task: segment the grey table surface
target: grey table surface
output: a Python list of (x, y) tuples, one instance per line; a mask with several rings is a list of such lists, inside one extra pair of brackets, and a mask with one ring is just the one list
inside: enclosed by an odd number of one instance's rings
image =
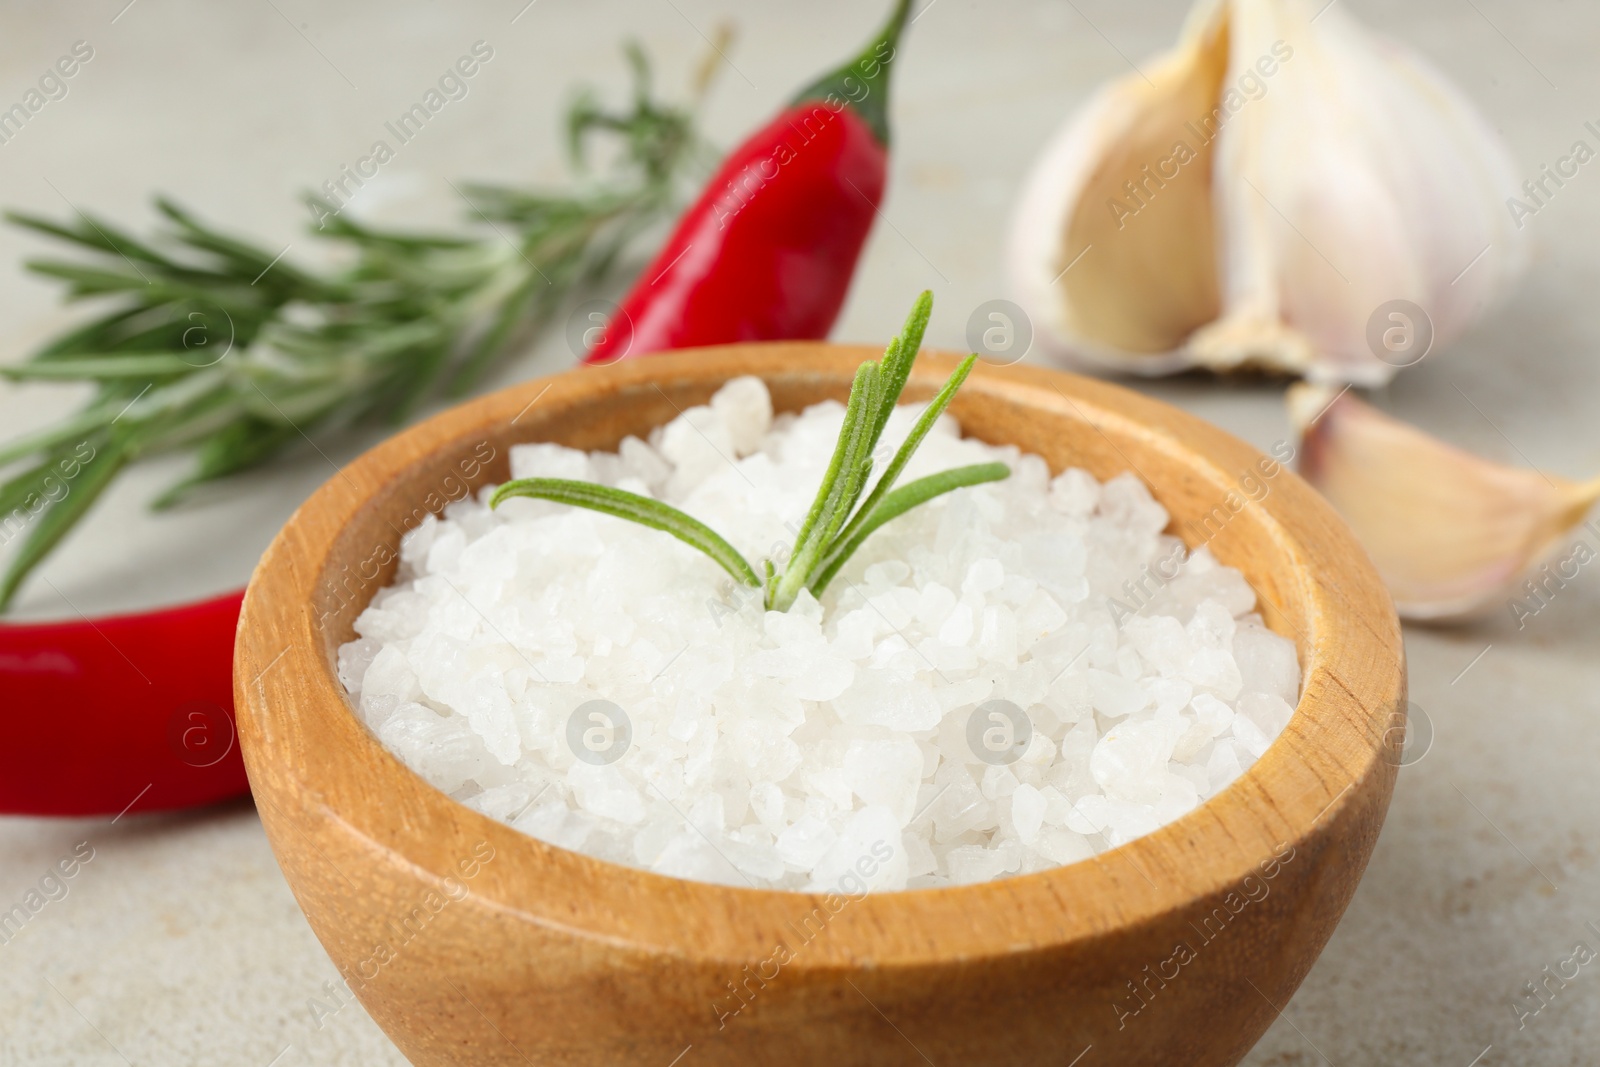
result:
[[(313, 254), (295, 194), (332, 176), (478, 39), (495, 50), (469, 92), (385, 169), (366, 206), (388, 218), (446, 222), (455, 212), (448, 178), (560, 180), (558, 104), (578, 79), (621, 89), (620, 37), (635, 34), (657, 56), (662, 87), (682, 86), (719, 18), (735, 17), (742, 32), (704, 114), (709, 134), (728, 145), (819, 70), (851, 52), (878, 16), (878, 3), (734, 4), (700, 0), (315, 5), (299, 0), (185, 6), (165, 0), (99, 0), (83, 4), (0, 8), (0, 103), (17, 98), (75, 41), (89, 41), (95, 56), (0, 154), (0, 202), (59, 216), (77, 205), (145, 226), (150, 192), (162, 190), (297, 257)], [(1595, 635), (1600, 632), (1600, 593), (1587, 573), (1520, 631), (1503, 612), (1465, 629), (1408, 629), (1412, 695), (1435, 730), (1428, 756), (1403, 770), (1386, 826), (1358, 895), (1312, 974), (1245, 1062), (1253, 1067), (1312, 1065), (1584, 1065), (1600, 1062), (1600, 967), (1589, 965), (1523, 1026), (1512, 1006), (1527, 983), (1586, 943), (1600, 949), (1599, 794)], [(337, 977), (282, 881), (252, 806), (241, 801), (196, 813), (66, 821), (0, 818), (0, 907), (10, 907), (82, 841), (92, 857), (0, 956), (0, 1064), (378, 1064), (404, 1061), (356, 1003), (327, 1016), (325, 984)], [(1094, 86), (1172, 41), (1184, 12), (1177, 2), (935, 0), (921, 8), (894, 85), (895, 152), (890, 192), (835, 337), (870, 341), (890, 332), (909, 293), (931, 285), (940, 304), (929, 342), (960, 348), (969, 309), (1005, 292), (1001, 239), (1013, 194), (1040, 142)], [(1402, 416), (1479, 453), (1575, 477), (1600, 473), (1600, 301), (1595, 300), (1600, 179), (1585, 171), (1533, 220), (1534, 265), (1512, 299), (1457, 345), (1403, 374), (1377, 401)], [(142, 502), (182, 466), (164, 460), (126, 480), (50, 564), (20, 606), (35, 617), (172, 602), (240, 584), (277, 526), (330, 469), (310, 448), (268, 472), (217, 490), (203, 505), (155, 520)], [(1600, 8), (1564, 0), (1417, 0), (1403, 5), (1333, 0), (1427, 55), (1474, 98), (1511, 145), (1520, 172), (1533, 176), (1600, 118), (1600, 70), (1592, 61)], [(1265, 447), (1288, 434), (1279, 384), (1186, 378), (1138, 385)], [(41, 243), (0, 229), (0, 359), (13, 359), (67, 319), (52, 288), (21, 273), (19, 262)], [(3, 436), (43, 423), (76, 403), (71, 389), (0, 387)], [(503, 371), (502, 382), (560, 369), (572, 359), (558, 331)], [(336, 463), (372, 442), (347, 435), (318, 442)]]

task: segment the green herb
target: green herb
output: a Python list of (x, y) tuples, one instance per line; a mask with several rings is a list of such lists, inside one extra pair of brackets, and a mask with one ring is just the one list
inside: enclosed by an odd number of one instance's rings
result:
[[(687, 172), (702, 168), (709, 151), (694, 131), (692, 109), (659, 105), (651, 98), (647, 60), (636, 46), (628, 47), (635, 90), (629, 109), (608, 112), (590, 92), (578, 96), (567, 115), (568, 150), (575, 170), (586, 172), (586, 146), (596, 133), (621, 141), (608, 175), (569, 195), (473, 184), (462, 190), (482, 233), (426, 234), (366, 227), (313, 196), (314, 237), (337, 244), (351, 267), (323, 274), (295, 266), (286, 255), (215, 230), (169, 200), (156, 201), (167, 225), (150, 243), (84, 213), (67, 225), (16, 213), (9, 220), (92, 253), (95, 261), (34, 260), (28, 269), (66, 282), (68, 300), (108, 300), (111, 307), (0, 374), (21, 381), (84, 381), (96, 391), (82, 411), (43, 431), (0, 445), (0, 469), (26, 461), (27, 468), (0, 482), (0, 546), (22, 539), (0, 578), (0, 608), (127, 464), (156, 453), (186, 448), (197, 456), (192, 473), (154, 502), (169, 507), (199, 485), (264, 462), (311, 431), (373, 420), (401, 421), (441, 388), (458, 395), (556, 312), (569, 292), (605, 277), (640, 231), (675, 212)], [(57, 473), (87, 441), (94, 457), (68, 480)]]
[(666, 532), (707, 554), (737, 580), (752, 587), (760, 584), (751, 566), (726, 540), (699, 521), (664, 503), (623, 490), (582, 481), (545, 478), (535, 478), (509, 482), (501, 486), (492, 497), (491, 507), (510, 497), (530, 497), (585, 508), (628, 520)]
[(516, 480), (503, 484), (491, 498), (491, 508), (510, 497), (532, 497), (591, 509), (662, 530), (709, 555), (740, 584), (763, 589), (767, 609), (788, 611), (803, 589), (818, 597), (863, 542), (884, 523), (929, 500), (959, 488), (1004, 479), (1010, 471), (1003, 463), (986, 463), (948, 470), (893, 488), (897, 478), (970, 372), (978, 356), (965, 358), (929, 404), (865, 501), (861, 499), (872, 472), (872, 455), (909, 376), (931, 313), (932, 293), (925, 291), (917, 300), (899, 336), (890, 342), (881, 361), (863, 363), (856, 373), (848, 399), (844, 422), (829, 466), (787, 561), (780, 571), (772, 559), (763, 562), (764, 579), (725, 539), (686, 513), (655, 500), (618, 489), (583, 482), (541, 478)]

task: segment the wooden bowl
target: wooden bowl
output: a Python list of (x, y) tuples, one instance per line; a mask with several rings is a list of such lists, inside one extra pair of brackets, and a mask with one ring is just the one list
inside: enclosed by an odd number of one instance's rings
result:
[[(400, 764), (359, 722), (334, 672), (336, 651), (374, 591), (391, 580), (400, 534), (467, 488), (505, 480), (510, 445), (538, 440), (597, 450), (666, 422), (738, 374), (760, 375), (780, 411), (846, 395), (854, 367), (878, 350), (810, 343), (718, 347), (568, 372), (461, 405), (391, 439), (340, 471), (299, 509), (261, 560), (244, 601), (234, 669), (240, 736), (259, 811), (280, 864), (313, 929), (370, 1014), (415, 1064), (710, 1065), (1221, 1065), (1237, 1063), (1291, 998), (1345, 909), (1376, 841), (1396, 777), (1405, 688), (1401, 635), (1387, 592), (1345, 526), (1307, 484), (1234, 438), (1187, 414), (1106, 383), (1028, 367), (977, 368), (951, 408), (967, 434), (1042, 454), (1055, 471), (1076, 464), (1103, 479), (1131, 468), (1145, 478), (1187, 541), (1205, 540), (1256, 587), (1269, 625), (1297, 642), (1305, 680), (1297, 713), (1266, 754), (1220, 795), (1163, 829), (1092, 859), (1047, 872), (958, 888), (887, 893), (854, 900), (695, 883), (615, 865), (531, 839), (452, 800)], [(907, 396), (930, 396), (954, 361), (931, 353), (920, 359)]]

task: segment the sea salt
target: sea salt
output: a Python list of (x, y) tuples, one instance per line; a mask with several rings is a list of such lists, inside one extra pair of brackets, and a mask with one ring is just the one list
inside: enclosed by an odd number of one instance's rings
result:
[[(779, 889), (860, 892), (971, 883), (1076, 862), (1155, 830), (1216, 794), (1262, 754), (1288, 722), (1301, 685), (1294, 645), (1264, 627), (1242, 575), (1165, 534), (1169, 516), (1132, 473), (1100, 483), (1081, 469), (1050, 476), (1041, 458), (963, 438), (947, 414), (916, 453), (901, 482), (956, 466), (998, 460), (1013, 469), (1010, 479), (960, 490), (908, 513), (874, 533), (818, 601), (804, 593), (789, 613), (764, 612), (759, 593), (734, 584), (710, 559), (661, 532), (588, 511), (522, 498), (488, 510), (488, 487), (406, 535), (397, 582), (377, 594), (339, 654), (339, 675), (375, 736), (431, 784), (490, 817), (565, 848), (679, 877)], [(629, 437), (610, 455), (531, 443), (511, 450), (511, 474), (595, 480), (667, 501), (709, 524), (753, 561), (783, 556), (823, 476), (844, 412), (834, 401), (775, 418), (763, 383), (744, 377), (643, 440)], [(897, 408), (884, 439), (898, 445), (922, 407)]]

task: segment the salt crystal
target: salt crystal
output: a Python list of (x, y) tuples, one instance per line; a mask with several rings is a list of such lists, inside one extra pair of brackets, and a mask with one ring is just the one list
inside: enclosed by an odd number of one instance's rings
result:
[(956, 775), (942, 785), (943, 791), (932, 809), (935, 825), (934, 842), (939, 843), (951, 841), (987, 820), (990, 814), (990, 807), (983, 794), (966, 770), (950, 763), (944, 764), (956, 771)]
[(619, 769), (606, 765), (594, 765), (584, 762), (576, 762), (569, 771), (567, 778), (579, 807), (601, 817), (632, 826), (642, 821), (645, 816), (643, 797)]
[(957, 606), (957, 596), (953, 591), (937, 582), (930, 582), (921, 592), (915, 615), (917, 622), (926, 630), (937, 633), (945, 621)]
[(1106, 807), (1106, 826), (1103, 833), (1109, 843), (1115, 847), (1154, 831), (1161, 824), (1150, 806), (1107, 798)]
[(1029, 649), (1039, 639), (1054, 632), (1071, 618), (1054, 597), (1043, 590), (1036, 589), (1029, 594), (1017, 619), (1019, 641)]
[(983, 795), (990, 800), (1009, 796), (1018, 788), (1019, 780), (1016, 774), (1007, 766), (989, 766), (984, 769), (980, 784)]
[(1192, 685), (1182, 679), (1158, 677), (1152, 678), (1146, 677), (1139, 680), (1155, 705), (1155, 715), (1159, 718), (1169, 717), (1176, 714), (1189, 704), (1194, 693)]
[(1141, 721), (1124, 721), (1111, 728), (1096, 746), (1090, 757), (1090, 772), (1108, 796), (1136, 803), (1152, 804), (1158, 801), (1163, 784), (1163, 773), (1178, 740), (1188, 727), (1181, 720), (1149, 719)]
[(976, 622), (972, 604), (964, 602), (960, 604), (944, 619), (937, 632), (937, 638), (940, 643), (951, 648), (964, 647), (971, 641), (975, 632)]
[(1087, 674), (1089, 682), (1089, 697), (1095, 709), (1108, 716), (1121, 717), (1141, 711), (1151, 703), (1150, 696), (1138, 682), (1103, 670), (1089, 670)]
[(468, 806), (494, 819), (508, 822), (538, 797), (535, 788), (525, 783), (518, 782), (493, 787), (465, 800)]
[(1220, 789), (1242, 773), (1237, 747), (1226, 741), (1220, 741), (1216, 745), (1206, 765), (1206, 771), (1213, 789)]
[(730, 380), (714, 394), (710, 403), (726, 430), (736, 454), (742, 456), (755, 451), (759, 448), (771, 425), (773, 411), (769, 393), (761, 380), (750, 375)]
[(1018, 659), (1018, 636), (1015, 614), (1005, 605), (991, 605), (984, 608), (981, 615), (976, 646), (977, 653), (990, 662), (1008, 669), (1016, 668)]
[(383, 645), (373, 658), (363, 676), (359, 690), (362, 710), (369, 724), (376, 727), (402, 703), (419, 701), (423, 696), (420, 685), (404, 654), (397, 645)]
[(872, 889), (895, 889), (904, 887), (908, 862), (901, 840), (901, 821), (886, 806), (870, 805), (848, 815), (834, 844), (812, 869), (810, 891), (833, 891), (848, 895), (857, 895)]
[(636, 437), (628, 436), (619, 445), (619, 454), (624, 474), (642, 483), (653, 492), (666, 482), (673, 470), (672, 465), (647, 443)]
[[(430, 512), (424, 516), (421, 522), (403, 535), (400, 544), (401, 563), (414, 573), (425, 559), (433, 541), (439, 533), (441, 525), (436, 514)], [(374, 604), (378, 603), (384, 592), (392, 592), (393, 590), (380, 591), (379, 597), (374, 597)]]
[(1205, 728), (1210, 737), (1217, 737), (1231, 726), (1235, 712), (1223, 701), (1208, 693), (1202, 693), (1195, 696), (1190, 705), (1196, 714), (1198, 723)]
[(751, 880), (769, 882), (782, 878), (785, 873), (785, 865), (770, 845), (742, 840), (737, 831), (726, 839), (721, 849), (732, 865)]
[(340, 647), (337, 656), (337, 675), (340, 681), (353, 696), (359, 697), (365, 674), (371, 663), (382, 647), (377, 641), (367, 638), (359, 638)]
[(1196, 720), (1183, 717), (1179, 720), (1185, 725), (1185, 731), (1176, 742), (1171, 759), (1181, 766), (1188, 766), (1201, 750), (1213, 740), (1212, 735), (1205, 725)]
[(983, 595), (1000, 588), (1005, 578), (1004, 568), (998, 560), (990, 558), (983, 558), (975, 561), (971, 564), (962, 583), (961, 592), (965, 595)]
[(433, 540), (427, 551), (423, 567), (426, 573), (434, 574), (455, 569), (466, 543), (466, 534), (459, 526), (445, 525)]
[(1006, 858), (998, 850), (975, 845), (967, 845), (952, 849), (946, 856), (950, 882), (955, 885), (971, 884), (991, 880), (1003, 872)]
[(593, 478), (593, 469), (588, 454), (553, 443), (536, 443), (511, 446), (509, 453), (510, 476), (515, 479), (538, 478), (550, 478), (576, 480), (589, 480)]
[(902, 837), (907, 857), (907, 880), (932, 874), (938, 870), (938, 860), (926, 838), (908, 834)]
[(1033, 786), (1024, 784), (1018, 786), (1012, 797), (1011, 816), (1013, 825), (1019, 838), (1026, 843), (1032, 842), (1041, 829), (1049, 802), (1041, 791)]
[(1102, 794), (1089, 794), (1080, 798), (1073, 806), (1065, 821), (1067, 829), (1082, 834), (1101, 833), (1109, 824), (1112, 800)]
[(883, 740), (862, 740), (850, 742), (844, 758), (844, 771), (853, 791), (866, 805), (879, 804), (886, 806), (895, 816), (899, 825), (904, 826), (915, 812), (923, 765), (922, 751), (909, 736)]
[(524, 832), (553, 844), (573, 850), (582, 850), (595, 826), (594, 821), (578, 812), (572, 811), (563, 800), (557, 799), (539, 805), (521, 815), (512, 825)]
[(1100, 507), (1103, 513), (1134, 534), (1154, 535), (1165, 529), (1169, 520), (1166, 510), (1153, 500), (1147, 486), (1130, 472), (1124, 472), (1104, 483), (1101, 494)]
[(747, 878), (726, 856), (703, 837), (689, 829), (680, 833), (671, 840), (651, 866), (658, 873), (686, 879), (729, 885), (747, 885)]
[(1053, 479), (1049, 489), (1049, 503), (1060, 513), (1074, 517), (1087, 517), (1096, 507), (1100, 499), (1101, 485), (1087, 472), (1078, 468), (1069, 468)]
[(1172, 821), (1194, 809), (1200, 801), (1200, 792), (1194, 781), (1184, 775), (1168, 774), (1162, 783), (1159, 796), (1155, 804), (1153, 814), (1156, 820), (1161, 823)]
[(799, 870), (810, 871), (832, 847), (838, 836), (837, 832), (826, 822), (812, 815), (802, 815), (797, 821), (778, 835), (776, 846), (779, 857), (786, 863)]
[(452, 715), (442, 716), (420, 704), (410, 703), (399, 706), (378, 730), (379, 737), (402, 761), (427, 768), (429, 782), (447, 792), (455, 792), (484, 770), (488, 755), (479, 739), (469, 730), (463, 717)]
[(1247, 715), (1237, 714), (1232, 722), (1232, 732), (1235, 739), (1253, 758), (1259, 758), (1271, 744), (1271, 739)]
[(1286, 727), (1294, 709), (1278, 696), (1266, 693), (1246, 692), (1240, 696), (1237, 702), (1239, 715), (1247, 718), (1268, 738), (1274, 737)]
[(835, 703), (838, 717), (846, 723), (865, 726), (869, 725), (910, 732), (930, 730), (937, 726), (940, 716), (940, 709), (928, 685), (890, 670), (858, 670), (851, 688), (840, 694)]
[(750, 794), (750, 807), (764, 827), (776, 833), (783, 829), (784, 807), (784, 795), (780, 787), (774, 782), (764, 781), (752, 786)]
[(1244, 689), (1273, 695), (1290, 702), (1298, 699), (1299, 670), (1293, 646), (1259, 625), (1239, 626), (1233, 637), (1232, 652), (1240, 673)]
[(668, 497), (687, 495), (714, 474), (733, 466), (735, 449), (727, 428), (710, 407), (695, 407), (687, 410), (662, 430), (658, 439), (652, 441), (665, 459), (674, 465), (674, 471), (663, 490)]
[(1207, 689), (1226, 700), (1235, 698), (1242, 687), (1242, 678), (1230, 652), (1220, 649), (1201, 648), (1191, 655), (1184, 671), (1184, 678), (1195, 686)]
[(890, 559), (873, 563), (866, 567), (863, 576), (868, 586), (882, 588), (896, 586), (910, 576), (910, 567), (899, 559)]
[(1046, 827), (1035, 840), (1034, 846), (1042, 856), (1053, 864), (1065, 864), (1089, 858), (1095, 853), (1094, 845), (1082, 834), (1056, 827)]

